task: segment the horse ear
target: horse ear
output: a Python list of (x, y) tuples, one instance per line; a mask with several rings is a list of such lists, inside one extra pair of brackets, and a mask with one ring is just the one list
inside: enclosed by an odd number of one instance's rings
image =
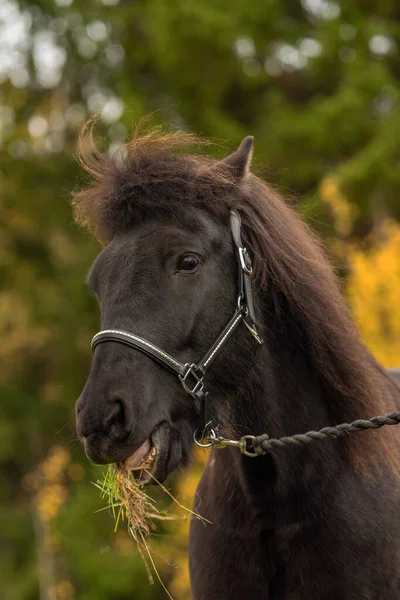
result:
[(253, 150), (254, 136), (246, 136), (242, 141), (240, 145), (237, 150), (225, 158), (221, 162), (226, 164), (230, 166), (233, 170), (236, 178), (239, 180), (243, 179), (249, 173)]

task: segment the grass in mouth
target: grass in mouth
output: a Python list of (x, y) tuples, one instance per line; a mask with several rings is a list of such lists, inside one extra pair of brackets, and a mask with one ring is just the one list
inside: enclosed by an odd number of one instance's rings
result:
[(179, 520), (183, 517), (172, 515), (167, 515), (165, 511), (158, 510), (155, 500), (145, 493), (144, 487), (140, 482), (140, 474), (144, 471), (152, 477), (160, 487), (178, 506), (197, 518), (206, 522), (201, 516), (180, 504), (178, 500), (161, 484), (154, 477), (146, 468), (150, 466), (144, 463), (138, 471), (128, 471), (123, 464), (118, 464), (109, 465), (103, 474), (103, 478), (93, 484), (100, 490), (101, 497), (107, 505), (99, 511), (107, 509), (115, 521), (114, 531), (116, 531), (121, 523), (125, 521), (129, 533), (135, 541), (148, 575), (150, 583), (154, 583), (151, 567), (170, 599), (172, 598), (160, 577), (154, 562), (148, 540), (149, 534), (156, 529), (154, 521), (161, 520)]

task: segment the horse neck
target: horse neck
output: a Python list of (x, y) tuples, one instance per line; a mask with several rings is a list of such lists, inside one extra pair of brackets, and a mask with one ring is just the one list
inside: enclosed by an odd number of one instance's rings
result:
[(349, 415), (341, 414), (342, 398), (337, 397), (330, 391), (330, 387), (319, 373), (315, 366), (308, 350), (310, 344), (305, 340), (298, 323), (294, 320), (287, 318), (281, 320), (270, 312), (265, 318), (266, 325), (264, 335), (265, 342), (256, 358), (246, 389), (241, 392), (238, 401), (234, 403), (233, 418), (235, 425), (241, 425), (252, 430), (245, 432), (258, 434), (266, 432), (272, 437), (279, 437), (322, 427)]
[[(270, 329), (252, 372), (247, 386), (233, 404), (231, 418), (238, 435), (267, 433), (272, 438), (291, 435), (341, 422), (340, 404), (316, 371), (296, 332), (296, 327), (293, 323), (291, 327)], [(339, 471), (348, 469), (346, 447), (342, 440), (334, 441), (314, 442), (309, 447), (276, 449), (272, 454), (255, 459), (233, 456), (238, 450), (232, 449), (223, 456), (223, 451), (217, 451), (215, 456), (220, 460), (221, 473), (231, 469), (233, 458), (234, 473), (229, 483), (243, 490), (249, 502), (259, 503), (273, 520), (274, 510), (281, 513), (282, 504), (295, 505), (294, 512), (301, 510), (301, 501), (311, 509), (314, 484), (318, 485), (319, 491), (327, 495)]]
[[(360, 438), (363, 434), (332, 440), (315, 441), (306, 446), (281, 448), (261, 457), (249, 458), (240, 454), (236, 448), (214, 450), (209, 473), (222, 499), (224, 510), (228, 510), (224, 499), (227, 493), (232, 499), (232, 523), (236, 528), (238, 507), (245, 503), (245, 512), (252, 510), (257, 520), (260, 516), (270, 526), (283, 521), (294, 523), (304, 519), (305, 515), (310, 519), (333, 507), (335, 499), (350, 481), (359, 481), (360, 474), (373, 473), (373, 477), (383, 477), (381, 466), (394, 464), (398, 453), (398, 442), (393, 441), (394, 433), (386, 430), (372, 437)], [(253, 367), (247, 375), (246, 386), (231, 397), (229, 419), (236, 438), (246, 434), (258, 435), (266, 433), (272, 438), (288, 436), (379, 414), (373, 403), (368, 407), (361, 403), (356, 392), (349, 398), (328, 382), (315, 363), (310, 350), (312, 345), (297, 321), (281, 305), (274, 314), (272, 302), (264, 313), (264, 327), (262, 331), (265, 342), (259, 351)], [(384, 413), (396, 409), (395, 398), (399, 397), (399, 391), (365, 349), (364, 358), (377, 376), (377, 388), (385, 397)], [(392, 478), (398, 472), (388, 467), (383, 475)]]

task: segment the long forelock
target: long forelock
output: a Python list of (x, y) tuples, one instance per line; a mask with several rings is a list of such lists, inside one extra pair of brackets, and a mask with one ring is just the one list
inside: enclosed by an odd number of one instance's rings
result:
[(92, 179), (89, 185), (76, 191), (73, 195), (74, 217), (77, 223), (87, 227), (101, 243), (106, 243), (117, 233), (125, 231), (144, 219), (165, 215), (175, 216), (188, 205), (207, 207), (213, 214), (226, 208), (223, 202), (236, 187), (232, 171), (228, 166), (199, 153), (208, 142), (181, 131), (165, 133), (161, 128), (154, 128), (144, 133), (138, 128), (129, 142), (111, 156), (98, 150), (93, 133), (95, 121), (91, 120), (83, 128), (80, 136), (77, 157), (80, 164)]

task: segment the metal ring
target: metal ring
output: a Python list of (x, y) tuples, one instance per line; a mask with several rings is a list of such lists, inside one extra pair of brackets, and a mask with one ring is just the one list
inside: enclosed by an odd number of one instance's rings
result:
[(206, 438), (210, 440), (208, 443), (201, 443), (201, 440), (205, 439), (204, 433), (211, 424), (213, 422), (209, 421), (206, 425), (203, 431), (202, 435), (199, 441), (196, 436), (198, 429), (195, 430), (193, 435), (194, 441), (199, 447), (203, 448), (207, 448), (212, 446), (213, 444), (213, 440), (216, 436), (215, 432), (212, 428)]
[(247, 441), (249, 440), (254, 441), (256, 436), (250, 435), (246, 435), (241, 437), (240, 442), (240, 450), (245, 456), (252, 457), (258, 457), (259, 455), (255, 450), (251, 451), (247, 450)]
[(213, 444), (211, 441), (207, 443), (204, 444), (197, 440), (196, 436), (197, 430), (194, 433), (194, 441), (196, 445), (202, 448), (207, 448), (212, 446)]

